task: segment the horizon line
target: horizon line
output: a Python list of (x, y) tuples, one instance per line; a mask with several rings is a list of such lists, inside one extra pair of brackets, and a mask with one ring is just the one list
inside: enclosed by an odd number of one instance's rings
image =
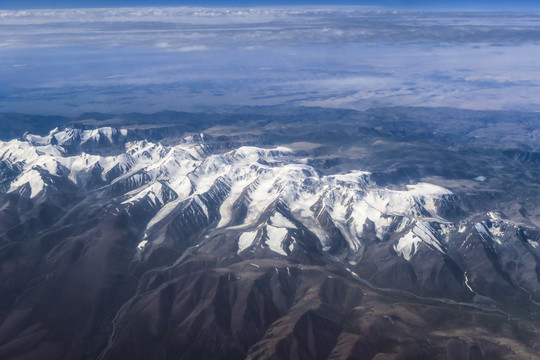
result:
[(412, 6), (403, 6), (399, 7), (376, 5), (336, 4), (297, 4), (293, 5), (279, 4), (270, 4), (242, 5), (238, 4), (226, 6), (220, 5), (169, 5), (165, 4), (155, 5), (140, 4), (113, 6), (100, 5), (92, 7), (89, 3), (89, 6), (67, 7), (54, 7), (49, 6), (39, 7), (12, 7), (8, 8), (0, 7), (0, 11), (21, 11), (44, 10), (88, 10), (111, 9), (215, 9), (318, 9), (350, 9), (372, 11), (391, 11), (414, 12), (505, 12), (512, 13), (535, 12), (540, 12), (540, 5), (526, 8), (516, 8), (508, 6), (504, 7), (477, 7), (473, 6), (461, 7), (431, 6), (422, 7)]

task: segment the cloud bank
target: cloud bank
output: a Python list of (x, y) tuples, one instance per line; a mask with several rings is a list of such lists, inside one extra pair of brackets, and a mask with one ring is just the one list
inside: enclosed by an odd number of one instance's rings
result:
[(0, 112), (32, 110), (36, 112), (78, 113), (84, 111), (157, 111), (165, 109), (192, 110), (209, 106), (294, 104), (362, 108), (387, 105), (442, 106), (483, 109), (540, 110), (535, 97), (540, 83), (540, 14), (495, 12), (437, 13), (366, 10), (362, 8), (228, 9), (166, 8), (38, 10), (0, 11)]

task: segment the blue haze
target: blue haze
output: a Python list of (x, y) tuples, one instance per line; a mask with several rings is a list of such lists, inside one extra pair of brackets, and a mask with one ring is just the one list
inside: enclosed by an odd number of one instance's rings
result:
[(375, 106), (400, 105), (425, 106), (447, 106), (477, 109), (509, 109), (539, 111), (540, 59), (540, 14), (532, 12), (435, 12), (397, 11), (371, 8), (311, 6), (307, 8), (155, 8), (48, 10), (0, 10), (0, 112), (24, 112), (74, 115), (85, 111), (114, 112), (176, 110), (197, 110), (234, 105), (311, 105), (363, 109)]

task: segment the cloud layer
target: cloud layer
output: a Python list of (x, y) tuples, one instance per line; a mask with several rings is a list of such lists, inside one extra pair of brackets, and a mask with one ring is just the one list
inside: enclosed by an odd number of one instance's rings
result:
[(540, 83), (540, 67), (537, 60), (540, 53), (540, 14), (520, 13), (444, 13), (398, 12), (337, 8), (255, 9), (127, 8), (123, 9), (93, 9), (0, 11), (0, 111), (22, 111), (29, 108), (39, 112), (75, 113), (83, 111), (156, 111), (166, 109), (195, 109), (207, 106), (284, 104), (317, 105), (362, 108), (384, 105), (451, 106), (467, 108), (540, 110), (535, 97)]

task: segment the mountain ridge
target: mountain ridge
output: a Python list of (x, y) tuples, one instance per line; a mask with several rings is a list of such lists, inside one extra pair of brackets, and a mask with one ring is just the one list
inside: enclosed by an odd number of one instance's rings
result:
[[(370, 356), (385, 352), (437, 358), (452, 351), (477, 353), (495, 358), (534, 354), (534, 316), (539, 310), (540, 284), (538, 271), (540, 232), (533, 225), (516, 222), (498, 208), (473, 212), (465, 195), (422, 180), (406, 184), (379, 185), (371, 171), (315, 168), (312, 151), (273, 144), (254, 146), (252, 137), (234, 139), (194, 133), (165, 143), (142, 138), (138, 130), (106, 128), (91, 129), (56, 129), (43, 136), (26, 135), (21, 139), (0, 143), (2, 175), (0, 250), (2, 254), (3, 309), (0, 313), (0, 355), (19, 354), (32, 358), (43, 352), (50, 358), (160, 358), (165, 354), (193, 358), (198, 354), (227, 358), (281, 357), (293, 350), (297, 358), (353, 356), (357, 347)], [(494, 341), (476, 334), (458, 341), (449, 329), (424, 333), (411, 318), (420, 319), (423, 305), (446, 316), (465, 316), (467, 324), (479, 315), (485, 321), (514, 326)], [(59, 320), (82, 319), (79, 336), (56, 340), (66, 329), (53, 318), (63, 306), (71, 310)], [(377, 326), (372, 339), (353, 322), (346, 326), (348, 317)], [(369, 305), (380, 310), (396, 301), (399, 311), (384, 310), (379, 318), (370, 316)], [(413, 333), (412, 349), (394, 336)], [(403, 324), (392, 335), (380, 321)], [(329, 342), (317, 336), (314, 329), (327, 329)], [(245, 278), (254, 283), (247, 287), (231, 280)], [(219, 325), (206, 334), (200, 332), (211, 322)], [(424, 319), (430, 330), (441, 326)], [(86, 314), (73, 305), (94, 310)], [(259, 318), (256, 309), (270, 312)], [(338, 299), (343, 296), (352, 296), (342, 304)], [(511, 351), (500, 344), (512, 342)], [(431, 336), (432, 346), (421, 339)], [(58, 304), (57, 291), (65, 296)], [(353, 310), (365, 306), (359, 316)], [(173, 323), (184, 330), (172, 331)], [(133, 355), (132, 346), (142, 351)]]

